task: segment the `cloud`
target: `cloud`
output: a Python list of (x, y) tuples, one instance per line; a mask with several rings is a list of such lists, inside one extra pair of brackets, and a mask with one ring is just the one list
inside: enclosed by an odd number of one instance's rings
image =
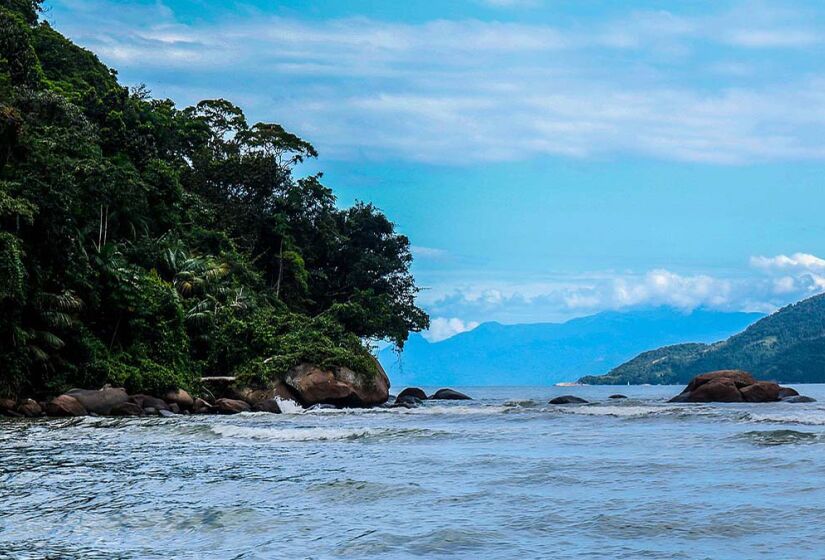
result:
[(421, 334), (430, 342), (437, 342), (451, 337), (457, 334), (475, 329), (480, 323), (471, 321), (466, 322), (458, 318), (450, 318), (438, 317), (431, 320), (430, 329)]
[[(183, 24), (162, 4), (137, 4), (124, 9), (109, 0), (89, 0), (70, 3), (72, 17), (61, 28), (119, 68), (127, 79), (146, 82), (155, 92), (188, 104), (204, 96), (239, 99), (253, 118), (279, 121), (312, 140), (326, 156), (345, 159), (388, 159), (464, 165), (490, 161), (514, 161), (549, 155), (573, 158), (599, 158), (630, 154), (660, 159), (721, 164), (825, 159), (825, 140), (820, 133), (825, 120), (825, 65), (820, 63), (822, 38), (814, 16), (767, 9), (761, 3), (746, 3), (738, 10), (689, 16), (663, 11), (626, 12), (623, 16), (597, 17), (584, 26), (568, 23), (482, 21), (478, 19), (435, 20), (412, 23), (387, 22), (364, 17), (311, 21), (253, 13)], [(804, 48), (797, 64), (777, 66), (764, 56), (766, 49)], [(524, 4), (517, 0), (492, 0), (498, 4)]]
[(441, 260), (448, 256), (448, 252), (443, 249), (420, 246), (413, 245), (409, 248), (413, 254), (414, 258), (418, 259)]
[(773, 257), (757, 256), (751, 258), (751, 265), (756, 268), (765, 269), (786, 269), (791, 268), (809, 270), (825, 270), (825, 260), (809, 253), (802, 253), (798, 252), (790, 256), (784, 255), (778, 255)]

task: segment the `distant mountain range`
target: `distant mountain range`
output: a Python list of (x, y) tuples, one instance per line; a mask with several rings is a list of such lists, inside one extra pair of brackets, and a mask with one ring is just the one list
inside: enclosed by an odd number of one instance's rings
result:
[(475, 329), (432, 344), (416, 333), (411, 336), (400, 356), (389, 348), (380, 352), (379, 359), (389, 374), (395, 388), (412, 385), (436, 386), (511, 385), (542, 385), (575, 380), (583, 375), (604, 373), (646, 349), (689, 341), (712, 342), (729, 336), (764, 316), (758, 313), (734, 313), (700, 310), (687, 314), (671, 308), (662, 307), (622, 312), (606, 312), (561, 323), (549, 323), (505, 325), (493, 322), (485, 323)]
[(744, 369), (754, 374), (757, 378), (800, 383), (825, 383), (825, 295), (819, 295), (784, 308), (758, 321), (740, 333), (715, 344), (680, 344), (645, 352), (612, 370), (606, 376), (586, 377), (581, 381), (593, 384), (673, 384), (683, 384), (699, 373), (723, 369)]

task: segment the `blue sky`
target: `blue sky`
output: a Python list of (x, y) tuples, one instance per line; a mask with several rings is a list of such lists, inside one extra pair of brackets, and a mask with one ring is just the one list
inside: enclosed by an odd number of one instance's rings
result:
[(316, 144), (322, 156), (304, 171), (322, 170), (344, 205), (358, 199), (377, 203), (411, 238), (416, 256), (415, 275), (425, 289), (419, 300), (435, 319), (430, 339), (442, 338), (483, 321), (521, 322), (554, 321), (604, 310), (653, 305), (765, 311), (825, 290), (825, 238), (823, 173), (825, 157), (825, 7), (816, 2), (697, 1), (681, 2), (586, 0), (321, 1), (297, 0), (275, 2), (50, 0), (43, 18), (117, 68), (125, 84), (145, 83), (157, 97), (170, 97), (183, 106), (203, 98), (226, 97), (241, 105), (252, 119), (279, 122)]

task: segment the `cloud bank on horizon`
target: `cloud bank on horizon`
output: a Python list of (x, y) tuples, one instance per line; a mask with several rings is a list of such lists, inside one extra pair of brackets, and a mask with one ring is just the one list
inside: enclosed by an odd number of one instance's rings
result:
[[(252, 119), (278, 121), (315, 143), (327, 164), (350, 173), (367, 165), (383, 166), (391, 180), (422, 185), (451, 171), (550, 160), (592, 166), (629, 162), (621, 187), (632, 190), (636, 176), (653, 170), (664, 187), (691, 168), (734, 169), (716, 181), (757, 181), (745, 172), (766, 164), (823, 168), (825, 156), (825, 6), (801, 2), (774, 3), (752, 0), (663, 4), (649, 0), (621, 3), (598, 0), (583, 3), (540, 0), (458, 0), (449, 3), (414, 1), (408, 3), (332, 2), (325, 0), (228, 3), (215, 0), (51, 0), (44, 17), (118, 70), (126, 83), (146, 83), (155, 94), (185, 104), (212, 97), (226, 97), (243, 106)], [(564, 254), (581, 255), (579, 260), (524, 249), (523, 206), (495, 201), (503, 215), (499, 223), (478, 218), (484, 195), (468, 196), (447, 220), (431, 217), (443, 200), (431, 199), (410, 210), (404, 190), (354, 189), (358, 197), (374, 197), (394, 215), (403, 207), (419, 277), (427, 288), (419, 300), (434, 318), (429, 340), (443, 339), (485, 321), (524, 322), (559, 320), (605, 310), (655, 305), (765, 311), (825, 290), (825, 247), (810, 244), (816, 224), (777, 225), (770, 243), (719, 244), (741, 233), (743, 223), (769, 220), (780, 195), (768, 196), (772, 185), (761, 185), (754, 195), (761, 207), (747, 200), (731, 225), (706, 220), (697, 206), (692, 241), (662, 246), (660, 255), (642, 251), (633, 196), (587, 206), (601, 232), (564, 239)], [(573, 194), (557, 201), (545, 197), (555, 178), (537, 170), (521, 182), (518, 196), (529, 198), (548, 223), (561, 221)], [(613, 180), (588, 178), (586, 188), (595, 201), (614, 188)], [(489, 256), (506, 254), (511, 246), (533, 264), (518, 268)], [(458, 232), (472, 228), (499, 229), (472, 246)], [(532, 245), (545, 247), (557, 232), (542, 235), (538, 226), (529, 230)], [(661, 208), (685, 202), (663, 188), (647, 198), (661, 197)], [(618, 246), (627, 252), (628, 265), (603, 264)], [(797, 189), (797, 197), (815, 192), (813, 183)], [(702, 251), (719, 252), (707, 257), (715, 266), (703, 266)], [(513, 189), (504, 172), (498, 189)], [(499, 239), (505, 249), (487, 246), (491, 239)], [(546, 272), (547, 262), (560, 263), (554, 272)], [(726, 201), (721, 193), (707, 205)], [(624, 223), (614, 215), (631, 215)]]

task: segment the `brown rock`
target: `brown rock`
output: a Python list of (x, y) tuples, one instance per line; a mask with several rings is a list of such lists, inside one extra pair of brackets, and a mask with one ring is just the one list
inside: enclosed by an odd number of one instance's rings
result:
[(778, 396), (780, 399), (788, 397), (799, 396), (799, 393), (795, 389), (788, 387), (780, 387), (780, 390)]
[(253, 409), (258, 412), (266, 412), (270, 413), (279, 414), (282, 412), (280, 408), (279, 401), (275, 398), (263, 401), (256, 403)]
[(95, 390), (73, 389), (66, 394), (76, 399), (88, 412), (92, 412), (99, 415), (104, 415), (109, 414), (110, 410), (116, 405), (127, 401), (129, 397), (124, 388), (120, 388), (105, 387), (99, 390)]
[(136, 403), (127, 401), (114, 406), (110, 411), (111, 416), (143, 416), (145, 411)]
[(415, 387), (409, 387), (401, 391), (396, 398), (396, 402), (403, 400), (407, 397), (413, 397), (423, 401), (427, 399), (427, 395), (422, 389)]
[(0, 414), (4, 413), (4, 412), (8, 411), (15, 412), (17, 403), (14, 399), (4, 398), (0, 398)]
[(215, 400), (214, 408), (221, 414), (234, 414), (251, 411), (250, 405), (244, 401), (232, 399), (223, 398)]
[(26, 417), (38, 417), (42, 415), (43, 411), (41, 406), (35, 400), (31, 399), (26, 399), (21, 402), (16, 411)]
[(299, 401), (305, 406), (311, 406), (317, 404), (330, 404), (338, 406), (367, 407), (385, 403), (388, 399), (390, 382), (382, 367), (377, 362), (377, 374), (359, 374), (345, 367), (341, 367), (325, 370), (311, 364), (302, 364), (291, 369), (286, 375), (285, 382), (294, 390)]
[(215, 412), (215, 410), (213, 406), (202, 398), (195, 398), (194, 400), (192, 412), (195, 414), (211, 414)]
[(57, 397), (46, 404), (45, 411), (48, 416), (57, 417), (70, 417), (83, 416), (87, 415), (87, 411), (81, 403), (74, 397), (65, 394)]
[(236, 389), (234, 398), (245, 401), (254, 408), (259, 403), (277, 398), (285, 400), (298, 400), (295, 392), (284, 382), (279, 381), (267, 388), (252, 388), (248, 387)]
[(178, 389), (167, 392), (162, 399), (171, 404), (172, 403), (176, 403), (180, 410), (191, 410), (194, 404), (194, 399), (188, 392), (182, 389)]
[(152, 408), (156, 410), (168, 410), (169, 406), (165, 400), (150, 395), (140, 394), (129, 396), (129, 401), (134, 403), (143, 408)]
[(745, 387), (740, 390), (743, 398), (747, 402), (774, 402), (779, 400), (779, 394), (781, 389), (779, 385), (772, 382), (761, 381)]
[(687, 396), (687, 402), (741, 402), (744, 400), (742, 394), (739, 390), (734, 379), (727, 377), (718, 377), (701, 384)]
[(686, 392), (694, 391), (702, 385), (716, 379), (722, 378), (729, 379), (734, 383), (737, 388), (741, 388), (756, 383), (756, 379), (749, 373), (741, 370), (720, 370), (699, 375), (693, 378), (686, 388)]
[(178, 404), (174, 402), (170, 403), (169, 404), (169, 411), (173, 413), (174, 414), (181, 414), (181, 410)]

